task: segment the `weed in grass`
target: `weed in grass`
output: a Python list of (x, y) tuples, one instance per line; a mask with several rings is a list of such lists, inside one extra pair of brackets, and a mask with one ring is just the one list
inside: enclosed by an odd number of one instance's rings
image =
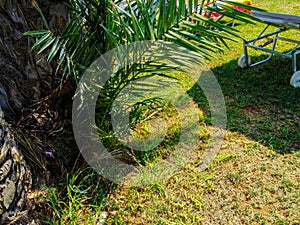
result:
[(44, 221), (45, 224), (95, 224), (95, 225), (99, 222), (104, 221), (107, 215), (103, 210), (105, 205), (105, 200), (107, 195), (108, 187), (104, 185), (104, 181), (100, 179), (98, 175), (90, 171), (83, 170), (75, 173), (71, 175), (68, 174), (64, 183), (59, 188), (52, 188), (48, 187), (47, 189), (50, 195), (46, 200), (50, 204), (53, 211), (53, 216), (48, 220)]
[(238, 156), (236, 156), (236, 155), (232, 153), (222, 152), (218, 154), (215, 160), (215, 163), (218, 163), (216, 164), (228, 161), (233, 159)]

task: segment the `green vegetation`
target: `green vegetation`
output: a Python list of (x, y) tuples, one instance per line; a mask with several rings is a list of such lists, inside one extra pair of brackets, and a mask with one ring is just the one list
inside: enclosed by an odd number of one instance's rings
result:
[[(78, 81), (86, 69), (98, 58), (104, 53), (119, 46), (145, 40), (160, 41), (162, 45), (166, 45), (170, 42), (178, 45), (181, 49), (171, 49), (165, 52), (159, 52), (158, 46), (153, 52), (149, 46), (136, 46), (133, 58), (144, 59), (150, 59), (143, 63), (143, 59), (131, 64), (128, 57), (124, 57), (123, 52), (109, 60), (108, 65), (123, 63), (125, 67), (115, 72), (105, 84), (99, 95), (96, 110), (96, 125), (102, 141), (115, 155), (123, 154), (122, 158), (134, 158), (129, 149), (117, 142), (115, 136), (119, 135), (112, 129), (111, 118), (111, 113), (114, 102), (123, 89), (132, 82), (140, 81), (137, 89), (141, 89), (145, 92), (150, 83), (142, 82), (144, 78), (159, 77), (164, 78), (165, 83), (173, 78), (169, 71), (183, 70), (192, 63), (210, 58), (216, 54), (222, 52), (226, 42), (239, 34), (233, 27), (227, 25), (234, 19), (251, 23), (248, 15), (231, 8), (227, 11), (221, 10), (225, 16), (221, 17), (216, 21), (203, 16), (204, 5), (210, 2), (209, 0), (191, 1), (187, 3), (183, 0), (178, 1), (172, 0), (167, 5), (165, 0), (140, 1), (102, 1), (96, 0), (88, 1), (74, 0), (69, 2), (72, 10), (72, 17), (63, 31), (52, 30), (44, 19), (46, 29), (25, 33), (28, 35), (40, 37), (32, 49), (40, 48), (39, 53), (47, 51), (47, 61), (57, 61), (57, 72), (61, 72), (62, 80), (71, 75)], [(140, 123), (150, 118), (145, 117), (138, 111), (151, 110), (152, 119), (163, 108), (169, 107), (161, 104), (160, 99), (149, 95), (138, 104), (134, 105), (131, 111), (130, 126), (133, 130)], [(221, 11), (212, 6), (211, 11)], [(188, 54), (184, 49), (194, 52)], [(41, 9), (36, 5), (37, 9), (42, 13)], [(199, 1), (202, 7), (197, 7)], [(153, 107), (156, 103), (159, 107)], [(163, 85), (158, 88), (164, 89)], [(151, 51), (145, 53), (146, 49)]]
[[(207, 102), (198, 87), (182, 72), (170, 73), (170, 67), (166, 68), (169, 75), (176, 79), (193, 98), (199, 109), (198, 113), (201, 126), (201, 141), (190, 162), (165, 182), (145, 187), (133, 187), (119, 186), (111, 188), (109, 193), (104, 192), (95, 174), (86, 176), (70, 175), (64, 183), (65, 189), (63, 194), (59, 194), (60, 186), (50, 190), (48, 199), (55, 216), (48, 220), (48, 224), (102, 224), (102, 217), (107, 217), (105, 224), (300, 224), (300, 209), (300, 148), (300, 106), (299, 102), (300, 90), (288, 86), (291, 73), (291, 60), (277, 57), (265, 64), (252, 69), (241, 69), (237, 67), (237, 59), (242, 53), (242, 42), (228, 42), (229, 48), (207, 63), (216, 76), (223, 91), (226, 103), (228, 120), (226, 136), (218, 156), (208, 170), (201, 172), (198, 168), (209, 134), (210, 117)], [(177, 115), (174, 109), (166, 104), (154, 104), (148, 100), (134, 112), (139, 120), (132, 119), (134, 124), (133, 129), (137, 136), (144, 138), (149, 132), (149, 119), (145, 116), (154, 111), (156, 116), (163, 117), (172, 128), (168, 130), (168, 136), (163, 144), (151, 151), (146, 151), (145, 154), (134, 153), (138, 164), (150, 165), (165, 158), (172, 150), (172, 146), (176, 145), (176, 137), (180, 132), (180, 126), (176, 120)], [(252, 0), (253, 5), (270, 11), (299, 14), (300, 5), (297, 0), (275, 1), (264, 1)], [(261, 24), (251, 25), (235, 21), (235, 29), (240, 30), (243, 37), (247, 38), (255, 36), (265, 26)], [(132, 11), (116, 31), (109, 27), (110, 33), (119, 37), (127, 34), (114, 32), (125, 32), (125, 26), (131, 25), (136, 29), (140, 29), (134, 22), (136, 17)], [(125, 43), (113, 38), (113, 41), (106, 46), (106, 50)], [(262, 52), (251, 52), (253, 61), (264, 57)], [(129, 43), (143, 38), (129, 35), (127, 38)], [(299, 31), (290, 31), (284, 35), (292, 37), (299, 35)], [(120, 81), (125, 85), (132, 80), (132, 74)], [(75, 181), (80, 183), (75, 184), (83, 193), (75, 192), (73, 186)], [(290, 47), (281, 42), (277, 48), (284, 49)], [(151, 36), (153, 29), (145, 26), (142, 30), (150, 28), (147, 33)], [(106, 125), (107, 130), (102, 131), (106, 134), (110, 132), (110, 125)], [(114, 96), (119, 90), (112, 93), (108, 91), (108, 96)], [(184, 40), (175, 39), (184, 47)], [(138, 67), (134, 67), (128, 70), (133, 73)], [(121, 71), (120, 75), (127, 73), (129, 71)], [(165, 35), (154, 37), (160, 39)], [(114, 140), (108, 144), (115, 145)], [(113, 79), (111, 85), (116, 86)]]
[(67, 173), (65, 181), (55, 188), (47, 188), (46, 190), (49, 196), (45, 199), (53, 211), (53, 217), (49, 218), (45, 223), (50, 224), (85, 224), (87, 225), (94, 224), (106, 218), (106, 214), (102, 210), (106, 203), (107, 192), (109, 189), (109, 184), (105, 184), (101, 178), (93, 170), (83, 170), (76, 172), (71, 175)]

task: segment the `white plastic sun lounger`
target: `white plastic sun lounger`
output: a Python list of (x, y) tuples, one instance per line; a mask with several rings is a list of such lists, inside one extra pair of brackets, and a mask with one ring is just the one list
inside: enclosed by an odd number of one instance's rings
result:
[[(292, 29), (300, 29), (300, 16), (284, 14), (256, 11), (252, 11), (251, 14), (262, 22), (267, 24), (266, 28), (255, 38), (248, 40), (244, 40), (244, 54), (240, 57), (238, 61), (238, 65), (242, 68), (253, 67), (260, 64), (270, 60), (273, 54), (280, 55), (284, 57), (291, 58), (292, 62), (293, 74), (290, 81), (290, 84), (295, 87), (300, 87), (300, 70), (297, 69), (297, 55), (300, 54), (300, 40), (295, 40), (283, 37), (279, 37), (279, 34), (287, 30)], [(250, 57), (248, 54), (248, 48), (251, 48), (269, 53), (269, 56), (265, 59), (255, 63), (251, 63)], [(280, 52), (275, 50), (276, 46), (277, 40), (281, 40), (287, 42), (289, 42), (295, 45), (292, 49), (287, 52)], [(269, 26), (274, 26), (279, 28), (276, 31), (265, 34), (265, 33)], [(266, 39), (265, 43), (260, 45), (256, 45), (256, 42), (262, 39)], [(265, 47), (270, 44), (272, 44), (272, 48), (267, 48)]]

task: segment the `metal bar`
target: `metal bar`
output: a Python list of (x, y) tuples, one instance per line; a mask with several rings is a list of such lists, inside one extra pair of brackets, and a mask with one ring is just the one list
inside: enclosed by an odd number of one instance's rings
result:
[(265, 31), (267, 30), (270, 25), (268, 24), (258, 36), (256, 39), (256, 40), (253, 41), (253, 43), (254, 45), (256, 41), (259, 40), (260, 40), (260, 38)]
[[(268, 26), (265, 28), (263, 30), (258, 36), (258, 37), (250, 39), (251, 40), (244, 40), (243, 44), (244, 46), (244, 51), (246, 63), (247, 67), (253, 67), (266, 62), (270, 60), (272, 58), (273, 54), (279, 55), (287, 58), (291, 58), (293, 63), (292, 68), (294, 73), (295, 72), (297, 71), (297, 55), (300, 54), (300, 41), (299, 41), (292, 39), (281, 37), (279, 37), (279, 33), (280, 33), (287, 30), (286, 28), (278, 28), (276, 31), (265, 34), (264, 34), (270, 25), (269, 23)], [(268, 57), (265, 59), (255, 63), (251, 64), (251, 62), (249, 65), (249, 62), (248, 47), (265, 52), (269, 53)], [(283, 52), (275, 51), (277, 40), (286, 41), (286, 42), (295, 43), (296, 45), (294, 48), (287, 52)], [(259, 46), (255, 45), (256, 41), (266, 38), (271, 37), (269, 36), (274, 36), (273, 41), (263, 46)], [(272, 42), (272, 49), (263, 47), (271, 44)]]
[(262, 64), (268, 61), (272, 58), (272, 54), (270, 54), (266, 59), (259, 61), (250, 65), (250, 67), (254, 67), (258, 65)]
[(244, 51), (246, 63), (246, 66), (249, 67), (250, 66), (249, 63), (249, 58), (247, 46), (247, 44), (244, 40)]
[(267, 50), (269, 51), (266, 51), (270, 53), (268, 57), (265, 59), (258, 62), (254, 63), (251, 65), (249, 66), (253, 67), (259, 65), (268, 61), (272, 58), (273, 54), (274, 54), (277, 41), (278, 33), (276, 33), (273, 38), (272, 44), (273, 42), (272, 49), (268, 49), (261, 46), (255, 46), (253, 43), (253, 47), (254, 45), (255, 47), (260, 49), (264, 49), (263, 51)]
[(261, 39), (266, 38), (280, 33), (286, 30), (282, 30), (280, 27), (278, 30), (267, 34), (263, 35), (260, 37), (255, 38), (247, 40), (244, 41), (247, 43), (247, 44), (253, 42), (254, 42)]
[(270, 53), (280, 55), (284, 57), (291, 58), (292, 58), (292, 55), (290, 54), (288, 54), (280, 52), (270, 49), (265, 48), (251, 44), (247, 44), (246, 46), (248, 47), (255, 48), (253, 49), (259, 50)]
[(293, 52), (292, 57), (293, 63), (292, 67), (293, 65), (293, 72), (294, 74), (297, 70), (297, 55), (300, 54), (300, 49), (296, 50), (298, 51)]
[(299, 44), (300, 44), (300, 41), (295, 40), (287, 38), (281, 37), (277, 37), (278, 40), (282, 40), (288, 42)]

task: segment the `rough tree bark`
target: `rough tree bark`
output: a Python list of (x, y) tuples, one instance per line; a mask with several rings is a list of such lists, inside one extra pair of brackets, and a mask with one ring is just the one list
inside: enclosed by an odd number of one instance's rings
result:
[(25, 201), (26, 194), (31, 186), (32, 180), (30, 171), (23, 157), (18, 150), (16, 143), (12, 134), (11, 133), (7, 123), (6, 123), (4, 119), (4, 115), (0, 106), (0, 223), (5, 224), (12, 223), (22, 217), (26, 214), (26, 210), (24, 210)]
[[(13, 136), (6, 122), (3, 120), (3, 114), (8, 121), (16, 120), (23, 109), (38, 101), (42, 97), (48, 95), (57, 83), (57, 79), (53, 75), (53, 70), (47, 61), (35, 51), (30, 51), (35, 41), (33, 38), (23, 35), (24, 32), (35, 29), (43, 29), (43, 24), (42, 19), (32, 4), (32, 0), (0, 0), (0, 108), (0, 136), (0, 224), (4, 224), (11, 223), (19, 217), (24, 212), (24, 204), (26, 197), (26, 191), (30, 188), (31, 180), (31, 172), (18, 148)], [(65, 23), (66, 17), (66, 8), (61, 1), (44, 1), (40, 0), (39, 4), (45, 13), (51, 27), (58, 27)]]
[[(25, 107), (36, 101), (42, 96), (50, 92), (53, 87), (53, 76), (52, 68), (44, 58), (35, 51), (30, 51), (31, 47), (35, 40), (33, 38), (23, 35), (24, 32), (34, 29), (43, 29), (43, 22), (37, 11), (33, 6), (31, 0), (0, 0), (0, 103), (7, 119), (15, 118), (18, 113)], [(65, 16), (63, 14), (65, 6), (58, 2), (54, 3), (49, 1), (41, 1), (40, 4), (50, 22), (50, 26), (56, 27), (63, 23)]]

